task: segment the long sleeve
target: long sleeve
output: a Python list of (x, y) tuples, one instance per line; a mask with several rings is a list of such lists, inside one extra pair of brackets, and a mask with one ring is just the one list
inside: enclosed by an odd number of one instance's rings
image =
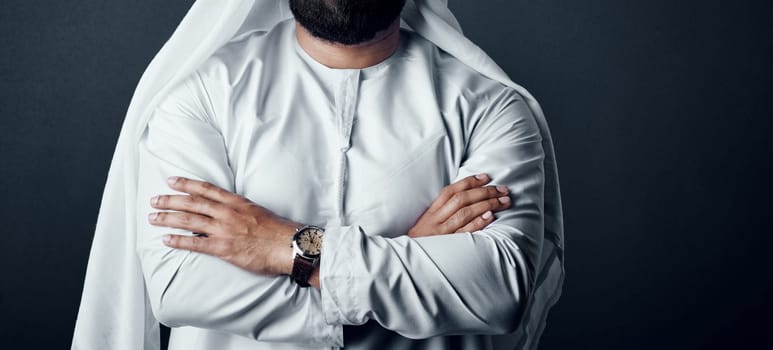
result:
[(227, 332), (263, 341), (290, 342), (312, 345), (343, 346), (343, 333), (341, 325), (328, 325), (323, 321), (320, 291), (313, 288), (300, 288), (285, 276), (271, 277), (256, 275), (209, 255), (169, 248), (162, 243), (162, 235), (170, 233), (192, 235), (189, 231), (174, 228), (153, 226), (148, 223), (147, 215), (154, 210), (149, 203), (150, 197), (160, 194), (180, 194), (167, 186), (166, 179), (174, 174), (210, 182), (231, 191), (234, 189), (234, 177), (229, 165), (223, 138), (211, 121), (212, 108), (207, 103), (206, 92), (198, 74), (194, 74), (177, 87), (156, 109), (139, 144), (139, 178), (137, 198), (138, 226), (137, 251), (141, 261), (147, 290), (154, 314), (163, 323), (172, 327), (191, 326)]
[(424, 338), (441, 335), (470, 333), (501, 334), (514, 331), (521, 322), (534, 280), (544, 236), (544, 154), (541, 135), (533, 115), (517, 93), (509, 91), (509, 96), (481, 112), (470, 135), (466, 155), (455, 181), (465, 176), (482, 172), (488, 173), (496, 184), (509, 186), (513, 203), (510, 209), (498, 213), (495, 221), (481, 231), (443, 235), (412, 239), (406, 236), (387, 238), (380, 234), (367, 234), (358, 224), (327, 228), (323, 244), (320, 272), (323, 308), (326, 322), (332, 325), (357, 325), (373, 319), (386, 328), (410, 338)]

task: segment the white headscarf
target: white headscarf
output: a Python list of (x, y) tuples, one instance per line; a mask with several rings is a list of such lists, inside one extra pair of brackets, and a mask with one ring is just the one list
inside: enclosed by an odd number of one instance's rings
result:
[[(198, 0), (192, 6), (172, 36), (152, 61), (141, 78), (127, 112), (114, 153), (102, 199), (85, 279), (81, 303), (75, 327), (72, 348), (81, 350), (160, 349), (159, 326), (150, 308), (136, 247), (137, 145), (153, 109), (175, 84), (191, 73), (225, 43), (245, 34), (257, 31), (266, 31), (282, 20), (292, 17), (287, 0)], [(541, 284), (534, 289), (525, 320), (518, 332), (530, 339), (524, 343), (534, 345), (542, 330), (547, 312), (560, 295), (564, 277), (563, 258), (563, 222), (555, 156), (549, 131), (542, 110), (534, 98), (524, 89), (510, 80), (491, 58), (462, 34), (459, 24), (448, 8), (446, 0), (408, 0), (402, 14), (402, 24), (482, 74), (517, 90), (528, 102), (541, 130), (545, 155), (545, 203), (555, 204), (545, 208), (545, 239), (558, 247), (556, 254), (546, 258), (536, 274), (543, 277)]]

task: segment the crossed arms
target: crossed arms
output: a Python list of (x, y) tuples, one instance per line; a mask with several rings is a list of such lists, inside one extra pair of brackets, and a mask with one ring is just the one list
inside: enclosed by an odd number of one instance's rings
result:
[[(151, 222), (147, 215), (165, 207), (150, 205), (150, 198), (160, 194), (206, 197), (195, 181), (187, 181), (192, 187), (169, 187), (166, 180), (171, 175), (203, 181), (221, 188), (222, 201), (234, 190), (233, 175), (229, 166), (222, 136), (200, 115), (207, 112), (192, 102), (185, 88), (174, 91), (156, 110), (139, 145), (138, 224), (138, 250), (153, 311), (160, 321), (170, 326), (191, 326), (228, 332), (263, 341), (296, 342), (319, 345), (343, 346), (341, 325), (357, 325), (373, 319), (384, 327), (412, 339), (459, 333), (498, 334), (512, 332), (519, 324), (523, 307), (528, 299), (543, 238), (543, 192), (544, 180), (542, 139), (533, 117), (525, 103), (514, 93), (481, 119), (470, 141), (468, 157), (459, 169), (459, 180), (482, 172), (511, 191), (512, 203), (496, 209), (501, 211), (487, 222), (478, 214), (468, 221), (457, 220), (455, 228), (465, 233), (424, 235), (432, 230), (429, 223), (415, 232), (393, 238), (367, 235), (361, 226), (326, 227), (321, 264), (318, 272), (319, 288), (300, 288), (285, 275), (286, 263), (271, 263), (270, 252), (256, 248), (251, 255), (257, 262), (234, 258), (241, 245), (231, 244), (229, 253), (202, 253), (190, 244), (207, 238), (194, 238), (191, 217), (184, 219), (178, 214), (165, 214), (167, 222)], [(184, 236), (176, 239), (190, 243), (175, 248), (161, 242), (169, 232)], [(242, 197), (241, 207), (259, 211), (260, 206)], [(161, 196), (170, 210), (170, 203), (183, 197)], [(435, 233), (450, 233), (449, 227), (435, 228)], [(445, 191), (445, 203), (451, 201), (453, 190)], [(270, 208), (264, 208), (269, 214), (260, 211), (260, 218), (270, 218)], [(294, 224), (286, 220), (288, 229)]]

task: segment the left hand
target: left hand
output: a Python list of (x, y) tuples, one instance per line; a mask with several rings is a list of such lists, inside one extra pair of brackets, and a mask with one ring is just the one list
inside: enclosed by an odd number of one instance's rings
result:
[(480, 174), (473, 176), (469, 176), (447, 186), (442, 189), (439, 195), (408, 232), (409, 237), (418, 237), (465, 232), (474, 232), (482, 229), (489, 225), (494, 219), (493, 213), (510, 208), (511, 202), (507, 186), (484, 186), (492, 180), (487, 174)]
[(182, 177), (169, 177), (169, 186), (175, 190), (188, 193), (190, 195), (162, 195), (151, 197), (151, 206), (158, 209), (175, 211), (156, 212), (149, 214), (149, 222), (153, 225), (179, 228), (204, 235), (197, 236), (171, 235), (165, 236), (164, 241), (167, 246), (213, 255), (230, 263), (257, 274), (272, 275), (290, 274), (292, 270), (292, 250), (290, 243), (296, 228), (301, 225), (280, 217), (246, 198), (225, 190), (210, 183)]

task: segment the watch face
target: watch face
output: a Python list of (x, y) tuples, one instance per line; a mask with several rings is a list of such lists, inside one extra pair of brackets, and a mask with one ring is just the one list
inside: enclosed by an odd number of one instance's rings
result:
[(321, 230), (314, 228), (308, 228), (298, 233), (299, 234), (296, 241), (298, 246), (305, 256), (316, 256), (320, 255), (322, 243), (322, 239), (323, 233)]

